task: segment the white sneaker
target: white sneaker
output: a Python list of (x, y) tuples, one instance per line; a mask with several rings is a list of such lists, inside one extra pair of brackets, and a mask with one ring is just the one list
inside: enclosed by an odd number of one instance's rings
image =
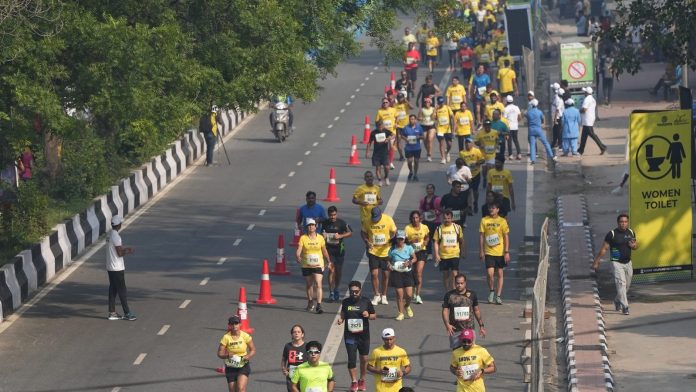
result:
[(444, 158), (442, 159), (441, 159), (440, 163), (444, 165), (445, 163), (446, 165), (446, 159)]
[(432, 162), (432, 157), (430, 156), (428, 156), (427, 159), (428, 162)]
[(514, 158), (514, 156), (513, 155), (509, 155), (508, 160), (513, 160)]
[(450, 153), (447, 153), (446, 158), (446, 162), (450, 162)]
[(389, 305), (388, 304), (387, 296), (386, 295), (382, 295), (381, 298), (381, 304), (385, 305)]
[(385, 179), (385, 185), (388, 186), (390, 185), (390, 181), (387, 177), (387, 179)]
[(381, 187), (383, 186), (383, 181), (381, 180), (378, 181), (378, 186)]
[(395, 167), (393, 163), (390, 163), (390, 169), (395, 169)]
[(371, 302), (373, 305), (377, 305), (380, 304), (381, 298), (381, 296), (379, 295), (375, 295), (372, 300)]
[(555, 154), (552, 159), (555, 163), (556, 162), (558, 161), (558, 158)]

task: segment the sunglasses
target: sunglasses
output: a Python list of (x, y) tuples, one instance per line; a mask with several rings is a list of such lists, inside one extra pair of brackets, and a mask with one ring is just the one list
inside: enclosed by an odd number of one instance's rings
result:
[(461, 343), (464, 344), (473, 344), (473, 340), (465, 339), (461, 339)]
[(353, 294), (359, 294), (360, 292), (360, 290), (350, 290), (350, 293)]
[(307, 353), (311, 355), (317, 355), (321, 353), (321, 351), (317, 350), (308, 350)]

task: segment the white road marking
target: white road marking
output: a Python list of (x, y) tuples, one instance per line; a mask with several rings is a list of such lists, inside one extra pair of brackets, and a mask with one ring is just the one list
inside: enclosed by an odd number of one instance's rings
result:
[(376, 66), (372, 69), (377, 70), (378, 70), (378, 66)]
[(362, 87), (366, 84), (363, 82), (361, 82), (360, 85)]
[(269, 198), (269, 202), (274, 202), (276, 200), (276, 196), (271, 196), (273, 197)]
[(248, 231), (250, 231), (254, 229), (255, 225), (256, 224), (251, 223), (253, 224), (249, 224), (246, 229)]
[(185, 299), (179, 307), (179, 309), (185, 309), (191, 302), (191, 300), (189, 299), (186, 300)]
[(534, 169), (533, 165), (527, 165), (526, 192), (526, 203), (525, 208), (527, 212), (525, 215), (525, 236), (533, 236), (533, 230), (534, 232), (533, 223), (533, 197), (534, 175)]
[(311, 154), (311, 150), (306, 150), (308, 151), (305, 151), (304, 155), (307, 156)]
[(370, 71), (369, 75), (370, 73), (370, 75), (374, 75), (374, 71)]
[(311, 145), (314, 147), (318, 146), (319, 143), (317, 142), (315, 142)]
[(340, 113), (344, 113), (345, 112), (345, 108), (341, 108), (343, 109), (340, 109)]
[(293, 172), (292, 170), (288, 175), (288, 177), (293, 177), (295, 174), (294, 170)]
[(234, 241), (233, 246), (238, 246), (242, 241), (242, 239), (240, 238), (238, 238)]
[(171, 325), (163, 325), (159, 332), (156, 334), (159, 336), (161, 336), (165, 334), (169, 330), (170, 326)]
[(278, 189), (283, 189), (287, 186), (285, 185), (287, 184), (283, 183), (279, 185)]
[(121, 388), (122, 387), (115, 387), (110, 391), (113, 392), (120, 392)]
[(340, 118), (341, 117), (337, 116), (334, 118), (334, 121), (338, 121)]
[(266, 211), (267, 210), (263, 209), (259, 211), (258, 216), (262, 216), (265, 215)]
[(360, 88), (356, 88), (355, 92), (360, 92)]
[(298, 161), (297, 164), (297, 166), (302, 166), (303, 165), (303, 161)]
[[(355, 95), (351, 95), (350, 98), (350, 99), (354, 99), (355, 97)], [(358, 90), (359, 92), (359, 89)]]
[(347, 101), (349, 102), (346, 102), (346, 106), (350, 106), (352, 102), (351, 101)]
[[(226, 257), (221, 257), (218, 262), (217, 265), (221, 265), (224, 264), (227, 259)], [(240, 240), (241, 242), (241, 239), (237, 239)], [(234, 246), (236, 246), (235, 244)]]
[(364, 81), (365, 79), (365, 81), (369, 81), (370, 78), (369, 77), (365, 77)]
[(326, 135), (326, 133), (321, 133), (319, 137), (322, 138), (324, 138)]
[(139, 354), (135, 361), (134, 360), (133, 365), (140, 365), (144, 360), (147, 355), (147, 353), (142, 353), (140, 354)]
[(207, 285), (210, 280), (210, 277), (207, 277), (203, 279), (199, 284), (201, 286), (203, 286)]
[(333, 128), (333, 124), (330, 124), (326, 127), (329, 129)]

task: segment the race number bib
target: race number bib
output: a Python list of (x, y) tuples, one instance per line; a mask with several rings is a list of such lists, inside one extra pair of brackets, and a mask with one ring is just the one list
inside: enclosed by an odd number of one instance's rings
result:
[(384, 118), (383, 123), (386, 129), (391, 129), (393, 125), (393, 123), (391, 119), (385, 119)]
[(480, 87), (478, 87), (477, 90), (478, 94), (482, 96), (483, 96), (486, 91), (486, 87), (484, 86)]
[(374, 193), (366, 193), (363, 198), (365, 202), (369, 203), (370, 204), (376, 204), (377, 202), (377, 195)]
[(308, 387), (303, 391), (308, 392), (322, 392), (324, 391), (323, 387), (315, 386), (311, 387)]
[(435, 46), (433, 45), (427, 45), (427, 50), (430, 51), (434, 50), (435, 48)]
[(393, 265), (393, 269), (398, 272), (408, 272), (410, 271), (410, 267), (408, 267), (406, 262), (400, 261), (399, 262), (395, 262)]
[(363, 332), (364, 329), (363, 324), (363, 319), (348, 319), (347, 322), (347, 327), (349, 332), (354, 333), (359, 333)]
[(337, 233), (332, 233), (324, 232), (324, 237), (326, 241), (326, 243), (336, 245), (337, 243), (338, 245), (340, 241), (336, 237)]
[(418, 143), (418, 140), (417, 136), (407, 136), (407, 143), (410, 144), (414, 145)]
[(382, 374), (381, 379), (384, 382), (394, 382), (398, 380), (399, 379), (396, 367), (390, 367), (387, 374)]
[(471, 380), (476, 374), (479, 370), (479, 365), (477, 364), (471, 364), (469, 365), (464, 365), (460, 367), (463, 373), (463, 379), (466, 380)]
[(311, 268), (313, 268), (320, 267), (321, 263), (321, 259), (319, 255), (315, 254), (308, 254), (305, 259), (305, 264)]
[(408, 114), (404, 111), (399, 111), (397, 114), (397, 116), (398, 120), (402, 120), (406, 119), (407, 115)]
[(486, 154), (490, 154), (495, 153), (496, 149), (496, 146), (494, 145), (487, 145), (485, 146), (484, 147), (484, 151)]
[(448, 125), (450, 120), (449, 117), (441, 116), (439, 118), (438, 116), (438, 121), (439, 125)]
[(452, 98), (452, 103), (458, 104), (462, 102), (463, 100), (462, 96), (458, 95), (454, 95), (450, 98)]
[(480, 62), (486, 63), (490, 62), (490, 57), (489, 53), (482, 53), (480, 57)]
[(415, 63), (415, 58), (411, 57), (407, 57), (406, 59), (406, 63), (407, 65), (411, 65)]
[(470, 56), (466, 55), (462, 55), (461, 57), (461, 61), (464, 62), (468, 62), (470, 60)]
[(442, 239), (443, 246), (453, 247), (458, 245), (457, 236), (455, 233), (445, 233), (447, 234), (443, 234)]
[(500, 244), (500, 238), (498, 234), (496, 233), (492, 234), (491, 234), (485, 237), (486, 241), (486, 243), (490, 246), (496, 246)]
[(411, 244), (411, 245), (416, 252), (422, 250), (423, 248), (422, 243), (420, 242), (415, 242)]
[(468, 321), (470, 317), (470, 308), (466, 306), (461, 306), (463, 307), (454, 307), (453, 311), (454, 315), (454, 319), (457, 321)]
[(470, 123), (469, 118), (465, 116), (463, 116), (459, 118), (459, 124), (462, 125), (469, 125)]
[(236, 368), (240, 368), (244, 366), (243, 360), (242, 356), (234, 355), (233, 355), (225, 361), (226, 365), (229, 367)]
[[(386, 141), (386, 133), (378, 133), (376, 134), (375, 135), (375, 141), (379, 143), (382, 143)], [(386, 125), (386, 120), (385, 122), (385, 127)], [(390, 124), (389, 126), (391, 126)]]
[(452, 219), (455, 221), (457, 221), (461, 220), (461, 210), (453, 210), (452, 213)]
[(298, 367), (294, 365), (290, 365), (288, 368), (288, 378), (290, 378), (291, 379), (295, 372), (297, 368)]
[(494, 193), (502, 193), (504, 188), (504, 186), (502, 185), (493, 185), (492, 184), (491, 189)]
[(427, 221), (431, 222), (435, 220), (436, 219), (436, 215), (434, 211), (425, 211), (423, 217), (424, 220)]
[(373, 234), (373, 245), (379, 246), (384, 245), (387, 243), (387, 238), (385, 234)]

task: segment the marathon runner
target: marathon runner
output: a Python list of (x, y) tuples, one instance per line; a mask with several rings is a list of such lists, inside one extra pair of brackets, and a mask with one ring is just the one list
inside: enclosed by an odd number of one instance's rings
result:
[(304, 329), (300, 324), (296, 324), (291, 327), (290, 333), (292, 340), (285, 345), (283, 350), (281, 362), (281, 370), (286, 379), (287, 392), (293, 392), (291, 379), (297, 367), (307, 361), (307, 356), (304, 339), (305, 333)]
[[(301, 236), (299, 242), (296, 252), (296, 262), (302, 266), (302, 274), (305, 280), (306, 286), (306, 294), (308, 302), (306, 309), (308, 311), (315, 311), (319, 314), (323, 313), (321, 306), (323, 295), (323, 273), (326, 261), (329, 266), (329, 270), (333, 269), (331, 259), (327, 251), (324, 237), (318, 234), (316, 228), (316, 222), (311, 218), (306, 220), (307, 233)], [(316, 308), (313, 300), (316, 299)]]
[[(370, 341), (369, 320), (376, 320), (376, 313), (373, 304), (366, 298), (361, 295), (362, 285), (360, 281), (351, 281), (349, 285), (349, 297), (342, 301), (340, 313), (337, 322), (338, 325), (344, 324), (344, 340), (348, 358), (348, 369), (351, 380), (351, 384), (350, 391), (366, 391), (365, 376), (366, 375)], [(357, 373), (356, 368), (357, 364), (356, 357), (359, 353), (360, 367), (360, 378), (357, 378)]]
[(404, 318), (404, 313), (411, 319), (414, 314), (410, 306), (413, 295), (413, 289), (414, 283), (413, 279), (412, 266), (416, 260), (415, 251), (411, 245), (406, 244), (406, 235), (404, 231), (399, 230), (396, 235), (396, 244), (390, 249), (388, 257), (388, 264), (390, 271), (389, 285), (395, 289), (398, 314), (397, 313), (396, 320), (401, 322)]
[(252, 337), (241, 329), (241, 320), (239, 316), (235, 315), (228, 319), (227, 331), (220, 341), (217, 353), (218, 358), (225, 360), (225, 375), (227, 380), (229, 392), (245, 392), (250, 372), (250, 368), (249, 361), (256, 353)]
[[(498, 215), (500, 208), (499, 203), (494, 201), (488, 204), (489, 216), (481, 218), (479, 230), (480, 234), (479, 242), (480, 256), (481, 261), (485, 263), (487, 274), (487, 280), (489, 289), (488, 302), (502, 305), (502, 293), (504, 277), (503, 273), (505, 267), (510, 263), (509, 242), (509, 227), (506, 219)], [(497, 285), (494, 292), (494, 274), (498, 278)]]
[(381, 192), (380, 187), (374, 184), (374, 174), (370, 171), (366, 171), (364, 175), (364, 184), (358, 186), (353, 193), (352, 203), (359, 206), (361, 226), (363, 226), (370, 220), (372, 207), (382, 205), (383, 201), (381, 197)]
[(461, 332), (459, 336), (461, 341), (461, 346), (452, 352), (450, 363), (450, 372), (457, 377), (457, 392), (485, 391), (484, 380), (484, 376), (496, 372), (496, 366), (493, 358), (486, 349), (478, 345), (474, 344), (474, 331), (469, 329)]
[(349, 238), (353, 235), (352, 228), (343, 220), (338, 218), (337, 207), (331, 205), (328, 209), (328, 219), (324, 221), (322, 234), (326, 242), (326, 249), (333, 263), (333, 270), (330, 269), (328, 277), (329, 283), (329, 301), (338, 301), (340, 298), (340, 292), (339, 288), (342, 275), (342, 271), (345, 255), (345, 245), (343, 241), (345, 238)]
[(453, 222), (453, 217), (452, 210), (448, 209), (444, 211), (444, 218), (443, 222), (435, 231), (433, 237), (435, 264), (442, 273), (443, 286), (447, 292), (454, 288), (454, 279), (459, 271), (459, 263), (462, 254), (466, 254), (465, 242), (463, 232), (463, 228), (459, 225)]
[(322, 344), (317, 341), (310, 341), (305, 346), (308, 357), (308, 361), (298, 366), (291, 380), (293, 384), (293, 392), (333, 392), (335, 384), (333, 371), (329, 363), (319, 361), (322, 348)]
[(402, 386), (403, 377), (407, 375), (411, 372), (411, 367), (409, 358), (407, 352), (402, 348), (396, 345), (395, 331), (391, 328), (385, 328), (382, 332), (383, 345), (374, 349), (370, 355), (367, 370), (375, 376), (375, 392), (397, 392)]
[(486, 332), (481, 314), (477, 296), (474, 291), (467, 289), (467, 276), (461, 273), (455, 277), (455, 289), (449, 291), (445, 294), (442, 306), (442, 319), (450, 340), (450, 348), (453, 350), (460, 346), (459, 336), (463, 330), (469, 329), (474, 330), (474, 317), (480, 328), (481, 336), (485, 338)]
[(404, 231), (406, 235), (406, 241), (414, 248), (416, 259), (414, 266), (413, 272), (415, 287), (415, 293), (413, 302), (417, 304), (423, 304), (420, 294), (422, 289), (423, 273), (424, 266), (426, 262), (427, 256), (426, 247), (430, 240), (430, 231), (427, 225), (421, 222), (421, 213), (416, 210), (409, 213), (409, 219), (410, 223), (405, 227)]
[[(373, 305), (384, 304), (388, 304), (387, 295), (387, 290), (389, 275), (387, 260), (391, 242), (396, 233), (397, 229), (392, 217), (382, 213), (380, 207), (374, 207), (371, 212), (371, 220), (361, 228), (361, 236), (366, 245), (374, 296), (372, 302)], [(381, 271), (381, 278), (379, 275)]]

